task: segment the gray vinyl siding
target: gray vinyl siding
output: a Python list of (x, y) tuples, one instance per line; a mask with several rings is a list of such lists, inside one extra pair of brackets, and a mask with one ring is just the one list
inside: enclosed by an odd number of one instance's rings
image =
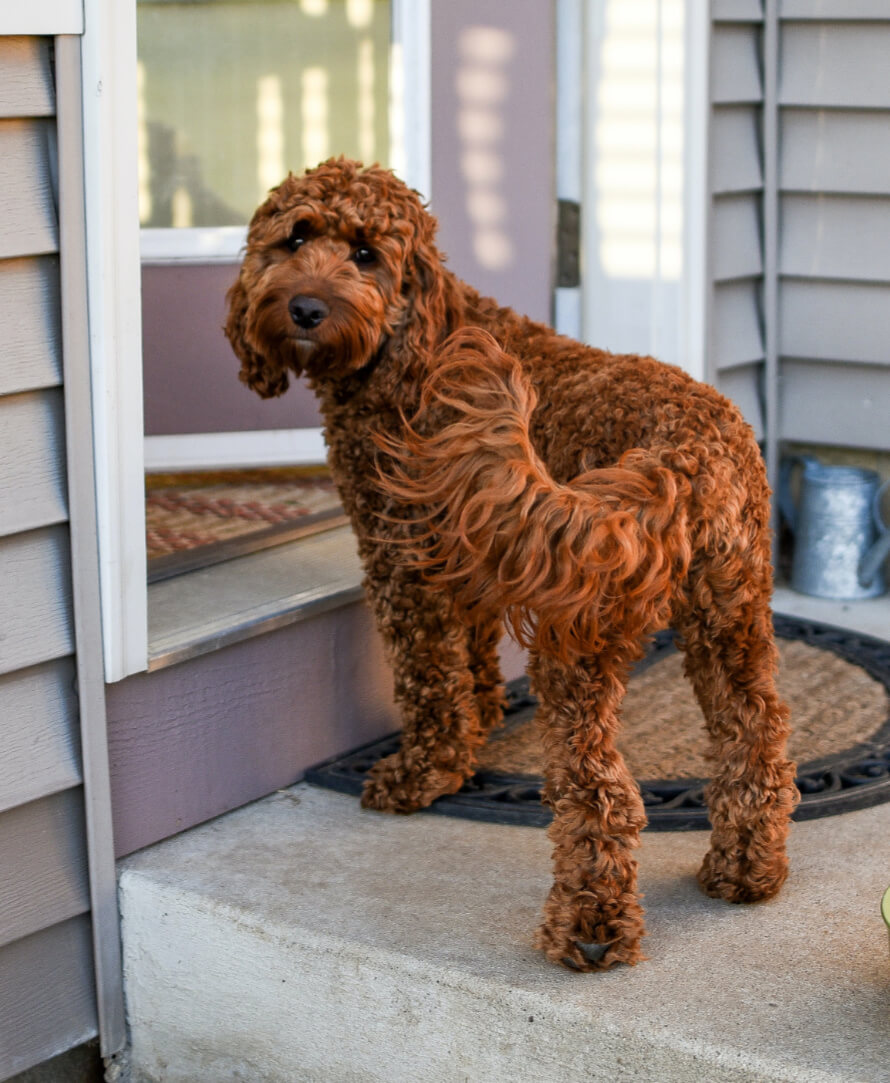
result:
[(765, 353), (761, 299), (763, 285), (762, 202), (764, 179), (761, 132), (763, 93), (762, 70), (762, 12), (760, 3), (737, 0), (713, 0), (712, 9), (708, 182), (711, 199), (709, 222), (708, 273), (709, 280), (707, 378), (738, 404), (761, 439), (765, 429), (761, 388)]
[(78, 708), (74, 688), (74, 667), (70, 658), (62, 659), (15, 671), (0, 678), (0, 719), (9, 720), (29, 719), (29, 725), (8, 725), (3, 732), (3, 753), (0, 757), (0, 813), (34, 800), (79, 786), (82, 778), (79, 735), (77, 731)]
[(49, 39), (38, 37), (12, 36), (0, 38), (0, 66), (5, 74), (0, 82), (0, 116), (6, 118), (25, 117), (30, 118), (55, 116), (55, 103)]
[[(0, 868), (17, 868), (19, 875), (0, 882), (0, 938), (9, 943), (89, 911), (89, 898), (82, 790), (76, 787), (8, 810), (0, 820)], [(23, 841), (47, 840), (48, 844), (22, 846)]]
[[(80, 641), (76, 617), (66, 420), (71, 392), (64, 384), (61, 266), (81, 258), (60, 253), (59, 143), (55, 115), (52, 38), (0, 37), (0, 586), (0, 969), (0, 1079), (4, 1079), (96, 1035), (99, 1031), (91, 906), (91, 864), (81, 745), (84, 652), (101, 650), (99, 642)], [(78, 175), (67, 188), (78, 192), (82, 183)], [(104, 935), (117, 937), (113, 921)]]
[(0, 128), (0, 203), (4, 210), (4, 224), (0, 239), (0, 258), (51, 253), (58, 250), (58, 230), (53, 200), (51, 159), (54, 127), (51, 119), (21, 117), (5, 120)]
[(0, 494), (0, 537), (67, 521), (64, 433), (64, 405), (61, 389), (27, 391), (3, 399), (3, 426), (0, 430), (0, 474), (5, 479)]
[(890, 411), (890, 127), (890, 3), (879, 0), (712, 0), (709, 125), (708, 378), (737, 401), (768, 448), (768, 462), (775, 464), (780, 439), (886, 449)]
[(783, 438), (878, 449), (888, 448), (890, 408), (890, 159), (890, 4), (866, 0), (786, 0), (778, 8), (781, 57), (778, 82), (778, 107), (781, 136), (779, 160), (779, 199), (780, 221), (778, 301), (781, 390), (780, 431)]
[(35, 934), (15, 940), (0, 950), (0, 1018), (3, 1026), (1, 1051), (4, 1065), (0, 1070), (4, 1079), (20, 1067), (30, 1066), (82, 1043), (96, 1034), (96, 995), (92, 974), (92, 947), (91, 922), (85, 914), (53, 925)]
[(0, 395), (59, 386), (62, 381), (59, 269), (57, 256), (46, 255), (37, 257), (0, 259), (0, 326), (3, 330), (3, 351), (0, 363)]

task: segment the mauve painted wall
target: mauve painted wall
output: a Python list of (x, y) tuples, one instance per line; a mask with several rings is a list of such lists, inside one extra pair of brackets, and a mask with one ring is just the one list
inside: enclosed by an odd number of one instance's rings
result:
[[(392, 697), (392, 676), (369, 605), (358, 602), (150, 674), (139, 674), (105, 688), (116, 855), (120, 857), (296, 782), (310, 766), (399, 729), (400, 719)], [(525, 654), (505, 637), (501, 646), (502, 669), (507, 680), (520, 676), (525, 669)]]
[[(440, 244), (452, 269), (483, 292), (540, 320), (550, 320), (555, 207), (554, 154), (554, 4), (545, 0), (432, 0), (432, 209), (440, 221)], [(150, 435), (313, 426), (320, 424), (311, 393), (299, 385), (280, 400), (261, 400), (237, 381), (238, 364), (222, 334), (225, 293), (238, 272), (233, 264), (196, 266), (146, 266), (143, 272), (143, 341), (146, 433)]]
[(365, 603), (354, 604), (150, 674), (140, 674), (106, 687), (106, 698), (115, 848), (117, 856), (129, 853), (296, 782), (308, 767), (397, 729), (399, 721), (392, 699), (392, 679), (371, 614)]
[(550, 321), (553, 278), (555, 223), (555, 5), (540, 0), (432, 0), (432, 209), (440, 221), (440, 243), (448, 258), (448, 265), (471, 285), (537, 320)]
[(143, 302), (143, 368), (146, 435), (157, 435), (313, 427), (321, 424), (314, 396), (304, 385), (277, 399), (263, 400), (238, 380), (239, 363), (223, 334), (226, 292), (238, 275), (236, 264), (144, 266), (142, 274)]

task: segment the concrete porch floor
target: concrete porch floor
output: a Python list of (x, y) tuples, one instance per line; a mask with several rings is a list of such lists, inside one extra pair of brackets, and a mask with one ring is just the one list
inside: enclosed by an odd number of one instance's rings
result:
[(552, 965), (531, 948), (531, 937), (548, 884), (548, 842), (540, 829), (499, 827), (432, 816), (397, 818), (360, 812), (355, 799), (299, 785), (126, 860), (120, 881), (134, 1079), (165, 1081), (405, 1081), (601, 1080), (714, 1081), (877, 1081), (890, 1079), (890, 957), (878, 901), (889, 880), (890, 805), (795, 826), (791, 844), (793, 874), (779, 900), (738, 908), (702, 897), (693, 880), (708, 837), (703, 833), (645, 835), (639, 858), (648, 924), (647, 963), (598, 975), (579, 975)]
[[(869, 1083), (890, 1080), (890, 953), (878, 903), (890, 880), (890, 805), (795, 825), (790, 846), (793, 874), (777, 901), (738, 908), (700, 895), (693, 878), (707, 846), (707, 833), (645, 833), (638, 859), (649, 931), (646, 963), (597, 975), (580, 975), (549, 964), (530, 944), (549, 881), (549, 843), (541, 829), (494, 826), (427, 815), (396, 818), (361, 811), (355, 799), (298, 785), (140, 853), (120, 865), (120, 892), (133, 1079), (138, 1083), (224, 1083), (229, 1080), (264, 1081), (484, 1083), (529, 1079), (556, 1083), (586, 1081)], [(775, 608), (885, 636), (886, 599), (874, 607), (816, 602), (781, 591)]]

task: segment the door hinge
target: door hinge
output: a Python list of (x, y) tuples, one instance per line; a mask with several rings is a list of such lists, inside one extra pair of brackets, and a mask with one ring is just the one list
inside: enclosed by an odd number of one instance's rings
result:
[(556, 283), (557, 287), (580, 287), (580, 220), (581, 208), (579, 203), (571, 200), (559, 199), (558, 204), (557, 235), (557, 264)]

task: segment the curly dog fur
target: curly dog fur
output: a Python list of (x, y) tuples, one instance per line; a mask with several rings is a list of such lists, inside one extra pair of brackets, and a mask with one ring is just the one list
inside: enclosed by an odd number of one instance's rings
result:
[(241, 378), (263, 397), (283, 394), (292, 374), (304, 374), (321, 402), (332, 472), (356, 532), (369, 596), (391, 660), (404, 731), (400, 752), (374, 766), (363, 794), (365, 807), (406, 814), (460, 788), (474, 771), (477, 751), (501, 717), (503, 693), (496, 648), (504, 623), (529, 650), (547, 759), (545, 800), (553, 810), (554, 881), (536, 940), (549, 958), (584, 971), (639, 961), (644, 930), (633, 854), (646, 821), (641, 799), (614, 742), (630, 669), (653, 630), (673, 625), (710, 735), (714, 767), (707, 795), (713, 831), (698, 881), (705, 893), (738, 903), (770, 898), (787, 878), (785, 842), (796, 796), (793, 767), (785, 755), (789, 716), (774, 687), (777, 661), (770, 615), (769, 494), (759, 448), (736, 408), (712, 388), (648, 357), (614, 355), (577, 343), (486, 299), (447, 270), (435, 243), (436, 222), (413, 193), (389, 172), (339, 159), (284, 181), (254, 214), (239, 278), (229, 293), (226, 332), (242, 363)]

